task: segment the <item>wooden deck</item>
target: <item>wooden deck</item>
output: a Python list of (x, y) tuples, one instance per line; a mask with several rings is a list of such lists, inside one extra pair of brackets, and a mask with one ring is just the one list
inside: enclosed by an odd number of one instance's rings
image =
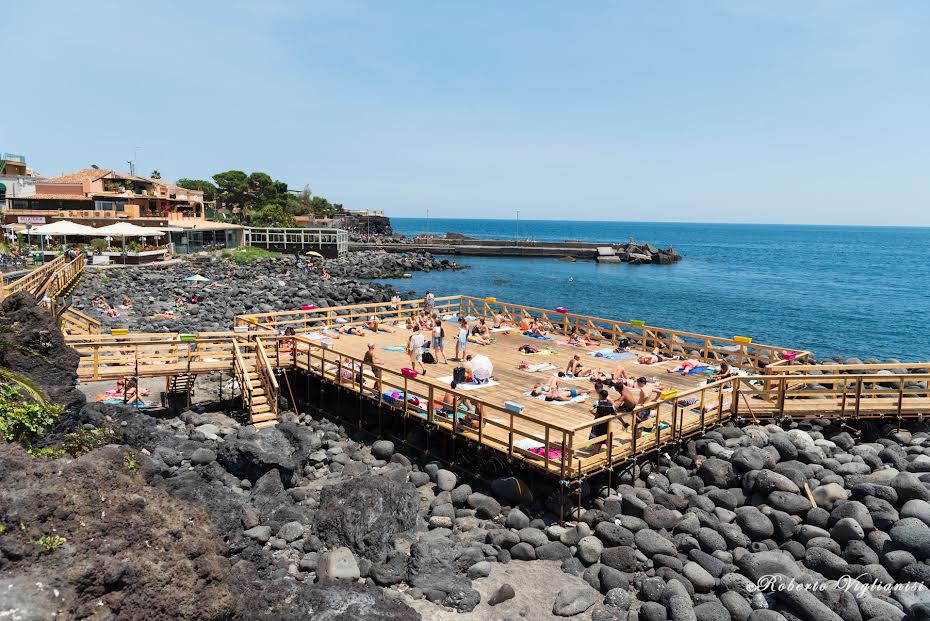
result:
[[(811, 353), (755, 343), (744, 337), (715, 337), (654, 327), (635, 321), (621, 322), (462, 296), (437, 299), (439, 315), (461, 313), (489, 319), (498, 312), (513, 318), (529, 314), (553, 325), (553, 341), (526, 337), (517, 329), (494, 333), (495, 342), (487, 346), (469, 343), (467, 353), (485, 355), (493, 362), (495, 384), (452, 390), (447, 381), (458, 362), (427, 364), (427, 374), (409, 379), (400, 370), (411, 365), (403, 349), (411, 332), (402, 327), (403, 318), (422, 307), (420, 300), (237, 316), (235, 332), (191, 334), (69, 335), (66, 340), (83, 355), (78, 371), (81, 380), (235, 371), (245, 388), (242, 400), (250, 402), (251, 421), (261, 426), (275, 424), (277, 394), (288, 394), (275, 382), (275, 370), (295, 369), (321, 379), (321, 385), (356, 393), (373, 406), (457, 437), (465, 438), (565, 480), (579, 480), (702, 434), (713, 426), (733, 420), (770, 421), (827, 417), (847, 421), (874, 418), (900, 420), (930, 413), (930, 364), (804, 366)], [(643, 376), (666, 394), (635, 409), (648, 417), (640, 423), (629, 413), (596, 419), (590, 409), (597, 396), (573, 403), (546, 402), (526, 395), (537, 383), (548, 383), (576, 353), (584, 366), (611, 372), (619, 366), (632, 378)], [(704, 375), (683, 375), (668, 372), (678, 361), (641, 366), (634, 357), (653, 348), (666, 355), (684, 355), (713, 367), (727, 357), (742, 374), (706, 386)], [(334, 326), (363, 323), (373, 313), (392, 331), (335, 337)], [(604, 337), (602, 347), (570, 347), (564, 334), (573, 326)], [(614, 361), (590, 355), (622, 338), (633, 343), (628, 359)], [(593, 384), (588, 378), (560, 379), (562, 387), (593, 392)], [(456, 325), (446, 321), (446, 358), (454, 356)], [(376, 345), (377, 367), (362, 364), (368, 342)], [(548, 355), (525, 355), (517, 350), (523, 343), (551, 351)], [(554, 369), (536, 372), (519, 369), (520, 363), (554, 365)], [(594, 424), (607, 422), (608, 432), (594, 439), (588, 437)], [(505, 401), (523, 405), (522, 412), (506, 408)], [(471, 409), (453, 416), (466, 399)], [(281, 335), (285, 328), (295, 328), (297, 336)], [(632, 431), (622, 423), (632, 421)]]
[[(644, 376), (666, 387), (683, 391), (698, 387), (705, 378), (697, 375), (687, 376), (666, 372), (678, 362), (665, 362), (655, 365), (639, 365), (634, 358), (615, 362), (589, 355), (600, 348), (592, 347), (582, 348), (558, 344), (557, 340), (545, 341), (525, 337), (516, 329), (506, 333), (494, 333), (495, 343), (485, 346), (469, 343), (467, 353), (474, 355), (479, 354), (487, 356), (494, 365), (494, 378), (497, 384), (466, 390), (469, 396), (501, 405), (507, 400), (525, 405), (524, 414), (538, 421), (567, 428), (573, 428), (594, 421), (590, 406), (598, 398), (593, 394), (594, 384), (588, 378), (578, 378), (561, 381), (561, 387), (591, 391), (591, 396), (584, 401), (559, 404), (525, 396), (537, 383), (548, 382), (557, 371), (564, 371), (569, 360), (576, 354), (580, 355), (583, 365), (609, 372), (620, 366), (633, 378)], [(409, 357), (402, 351), (386, 351), (385, 347), (403, 347), (411, 333), (402, 326), (390, 326), (394, 333), (374, 333), (366, 329), (363, 336), (342, 335), (338, 340), (326, 337), (332, 344), (331, 352), (344, 353), (359, 359), (363, 358), (369, 342), (376, 344), (376, 354), (384, 366), (397, 371), (410, 365)], [(427, 365), (427, 375), (419, 378), (441, 390), (449, 388), (448, 382), (441, 382), (440, 378), (451, 376), (454, 367), (462, 363), (456, 362), (442, 363), (441, 358), (437, 363)], [(446, 330), (445, 348), (447, 359), (454, 356), (456, 326), (452, 323), (444, 323)], [(549, 363), (555, 365), (556, 369), (536, 373), (518, 369), (521, 362), (532, 364)], [(522, 344), (530, 344), (538, 348), (552, 350), (552, 355), (526, 355), (517, 351)], [(614, 422), (611, 426), (617, 436), (629, 438), (630, 433), (623, 433), (620, 422)], [(611, 398), (616, 398), (616, 392), (610, 389)], [(633, 388), (634, 396), (639, 397), (639, 391)], [(629, 350), (639, 355), (639, 350)]]

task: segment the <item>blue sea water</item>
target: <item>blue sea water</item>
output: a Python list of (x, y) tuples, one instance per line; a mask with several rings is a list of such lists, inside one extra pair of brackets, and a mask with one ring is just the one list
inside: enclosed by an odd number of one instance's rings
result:
[(563, 306), (574, 312), (622, 320), (641, 319), (652, 325), (721, 336), (746, 335), (761, 343), (812, 350), (817, 357), (897, 358), (903, 361), (930, 360), (930, 228), (606, 222), (519, 221), (498, 220), (392, 218), (395, 231), (409, 235), (453, 231), (480, 238), (528, 238), (551, 241), (571, 239), (622, 243), (631, 237), (663, 247), (670, 244), (685, 257), (678, 265), (602, 265), (589, 261), (566, 263), (553, 259), (477, 257), (457, 259), (471, 270), (416, 273), (412, 279), (387, 281), (402, 291), (435, 291), (437, 295), (466, 294), (549, 308)]

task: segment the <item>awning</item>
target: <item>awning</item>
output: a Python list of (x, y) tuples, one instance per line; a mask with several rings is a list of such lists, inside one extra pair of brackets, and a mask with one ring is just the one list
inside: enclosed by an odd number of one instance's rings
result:
[[(60, 221), (38, 226), (31, 229), (29, 233), (35, 235), (56, 235), (73, 236), (77, 235), (90, 236), (101, 236), (100, 229), (98, 229), (66, 220)], [(106, 236), (106, 233), (101, 234)]]
[(99, 234), (115, 237), (159, 237), (164, 235), (164, 231), (160, 229), (149, 227), (143, 227), (127, 222), (119, 222), (94, 230)]

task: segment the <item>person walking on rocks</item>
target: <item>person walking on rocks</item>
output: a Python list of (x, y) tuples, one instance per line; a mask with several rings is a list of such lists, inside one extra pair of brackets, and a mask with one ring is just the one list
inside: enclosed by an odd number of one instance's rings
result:
[(416, 370), (418, 363), (423, 375), (428, 374), (422, 359), (425, 342), (424, 337), (417, 328), (415, 329), (408, 339), (407, 348), (407, 352), (410, 358), (411, 368)]

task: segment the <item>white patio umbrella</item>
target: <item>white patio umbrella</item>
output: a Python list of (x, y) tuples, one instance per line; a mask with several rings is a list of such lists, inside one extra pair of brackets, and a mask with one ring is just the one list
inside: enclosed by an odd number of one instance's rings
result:
[(472, 374), (475, 379), (482, 382), (487, 381), (490, 379), (493, 373), (493, 364), (487, 356), (479, 354), (473, 357), (471, 361), (472, 369)]
[(47, 239), (52, 236), (62, 236), (67, 246), (67, 235), (77, 236), (81, 235), (86, 236), (96, 236), (99, 229), (66, 220), (59, 221), (38, 226), (31, 229), (30, 234), (36, 234), (43, 236)]
[(102, 235), (122, 238), (123, 244), (123, 249), (125, 252), (125, 247), (126, 237), (162, 237), (165, 233), (163, 230), (155, 228), (138, 226), (128, 222), (118, 222), (95, 230)]

